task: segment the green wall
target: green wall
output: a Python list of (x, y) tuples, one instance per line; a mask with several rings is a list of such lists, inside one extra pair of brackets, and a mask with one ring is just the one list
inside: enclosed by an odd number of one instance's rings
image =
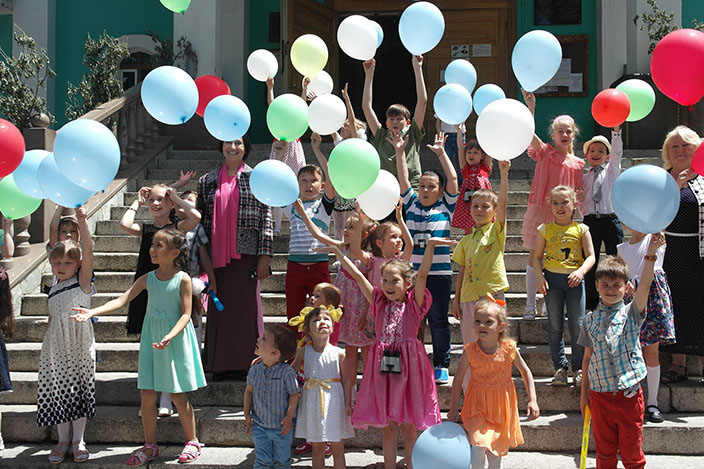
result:
[(701, 0), (682, 0), (682, 27), (687, 28), (692, 28), (692, 19), (696, 19), (699, 23), (704, 22), (704, 2)]
[(12, 55), (12, 42), (13, 38), (12, 34), (13, 30), (12, 15), (7, 14), (5, 15), (0, 15), (0, 46), (8, 55)]

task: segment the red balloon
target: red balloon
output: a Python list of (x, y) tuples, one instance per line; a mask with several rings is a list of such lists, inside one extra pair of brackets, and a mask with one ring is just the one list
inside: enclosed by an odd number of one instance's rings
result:
[(652, 78), (658, 88), (667, 96), (682, 105), (690, 106), (698, 102), (704, 95), (704, 33), (693, 29), (679, 29), (668, 34), (657, 44), (652, 54), (650, 66)]
[(0, 118), (0, 178), (6, 176), (14, 171), (19, 165), (24, 157), (25, 147), (25, 142), (22, 134), (13, 124), (6, 120)]
[(691, 163), (691, 169), (700, 175), (704, 175), (704, 145), (700, 144), (693, 156)]
[(204, 111), (208, 103), (214, 98), (221, 95), (227, 95), (231, 93), (228, 85), (221, 79), (212, 75), (203, 75), (194, 80), (198, 90), (199, 96), (198, 106), (196, 112), (199, 116), (203, 117)]
[(602, 91), (596, 95), (592, 103), (592, 114), (597, 123), (605, 127), (614, 127), (624, 123), (630, 112), (631, 104), (627, 95), (622, 91), (610, 88)]

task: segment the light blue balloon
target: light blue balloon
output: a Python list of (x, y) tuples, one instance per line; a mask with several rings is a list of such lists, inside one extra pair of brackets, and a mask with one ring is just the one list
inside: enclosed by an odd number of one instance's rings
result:
[(412, 462), (414, 467), (421, 468), (468, 469), (470, 462), (470, 446), (464, 429), (458, 424), (451, 422), (444, 422), (426, 429), (418, 438), (413, 448), (412, 455)]
[(422, 1), (414, 3), (405, 9), (401, 16), (399, 23), (399, 33), (403, 46), (413, 55), (421, 55), (433, 49), (440, 41), (443, 35), (445, 27), (444, 18), (440, 9), (431, 3)]
[(447, 84), (458, 84), (464, 87), (471, 94), (477, 82), (477, 75), (475, 67), (467, 60), (463, 59), (456, 59), (448, 65), (445, 71), (444, 77)]
[(434, 110), (438, 117), (444, 122), (451, 125), (456, 125), (464, 122), (468, 117), (472, 110), (472, 99), (470, 93), (462, 86), (458, 84), (446, 84), (436, 91), (433, 102)]
[(251, 122), (251, 115), (247, 106), (242, 100), (237, 97), (229, 95), (221, 95), (211, 100), (206, 107), (203, 116), (205, 125), (209, 133), (217, 139), (226, 142), (233, 141), (242, 137), (249, 129)]
[(177, 67), (171, 66), (162, 66), (150, 71), (142, 83), (141, 95), (144, 106), (151, 116), (160, 122), (172, 125), (176, 125), (184, 123), (192, 117), (197, 109), (199, 96), (197, 87), (194, 81), (187, 72)]
[(34, 198), (43, 199), (47, 197), (41, 189), (38, 180), (38, 169), (41, 162), (50, 152), (43, 150), (31, 150), (25, 152), (22, 161), (12, 174), (16, 185), (23, 193)]
[(57, 133), (54, 144), (54, 158), (59, 168), (68, 180), (74, 184), (94, 192), (101, 191), (108, 187), (116, 175), (120, 165), (121, 154), (119, 145), (115, 136), (104, 124), (91, 119), (78, 119), (65, 124)]
[(74, 184), (66, 178), (58, 166), (55, 160), (54, 154), (50, 153), (42, 161), (39, 166), (38, 175), (39, 184), (42, 190), (51, 201), (61, 206), (74, 208), (84, 204), (87, 200), (94, 192)]
[(478, 88), (473, 97), (473, 104), (474, 110), (477, 115), (478, 116), (487, 105), (496, 100), (506, 98), (504, 91), (498, 86), (494, 84), (485, 84)]
[(264, 204), (275, 207), (283, 207), (291, 204), (296, 201), (299, 195), (299, 187), (297, 178), (290, 167), (281, 161), (271, 159), (260, 162), (253, 170), (250, 177), (250, 187), (255, 198)]
[(376, 30), (378, 39), (377, 46), (377, 48), (380, 47), (383, 41), (384, 37), (384, 33), (382, 28), (380, 24), (374, 20), (370, 20), (374, 26)]
[(532, 92), (548, 82), (558, 71), (562, 58), (562, 51), (560, 43), (554, 35), (546, 31), (540, 30), (534, 30), (523, 35), (515, 45), (512, 54), (512, 67), (516, 77), (525, 91)]
[(657, 166), (644, 164), (634, 166), (623, 172), (615, 181), (611, 195), (611, 201), (615, 211), (622, 223), (638, 231), (645, 233), (655, 233), (665, 229), (673, 220), (678, 212), (680, 201), (680, 193), (676, 182), (667, 171)]

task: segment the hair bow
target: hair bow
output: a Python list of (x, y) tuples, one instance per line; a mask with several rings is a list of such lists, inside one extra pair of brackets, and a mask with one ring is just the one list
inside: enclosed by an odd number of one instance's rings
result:
[(497, 304), (501, 306), (506, 306), (506, 301), (499, 299), (495, 299), (491, 293), (487, 293), (486, 295), (488, 299)]
[[(293, 317), (287, 322), (291, 326), (298, 326), (298, 332), (304, 332), (305, 319), (308, 313), (317, 308), (308, 306), (302, 309), (298, 316)], [(325, 310), (326, 310), (329, 314), (333, 322), (338, 322), (342, 316), (342, 311), (340, 307), (336, 308), (331, 305), (318, 307)], [(305, 346), (310, 340), (310, 336), (304, 336), (297, 344), (298, 348)]]

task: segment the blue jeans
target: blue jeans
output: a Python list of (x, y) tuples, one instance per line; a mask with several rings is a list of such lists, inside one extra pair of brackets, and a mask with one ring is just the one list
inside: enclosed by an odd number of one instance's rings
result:
[(461, 168), (459, 166), (458, 152), (457, 139), (457, 133), (446, 133), (447, 138), (445, 144), (445, 150), (455, 168), (457, 174), (458, 180), (458, 188), (461, 187), (463, 180), (461, 172)]
[(450, 340), (450, 329), (448, 315), (450, 300), (452, 281), (452, 277), (448, 275), (428, 275), (427, 280), (426, 287), (432, 295), (432, 304), (427, 314), (428, 322), (430, 328), (433, 348), (433, 363), (434, 367), (440, 366), (445, 368), (449, 368), (450, 362), (450, 351), (451, 347)]
[(545, 298), (548, 320), (548, 337), (551, 356), (555, 370), (568, 368), (568, 362), (566, 358), (563, 335), (564, 323), (564, 309), (566, 304), (567, 309), (568, 325), (571, 338), (572, 355), (571, 360), (573, 373), (581, 369), (584, 352), (584, 347), (577, 343), (581, 326), (585, 315), (585, 293), (584, 280), (576, 287), (568, 287), (568, 274), (556, 273), (544, 270), (544, 276), (548, 284), (548, 291)]
[(262, 427), (253, 423), (252, 426), (252, 436), (254, 441), (255, 451), (255, 469), (268, 469), (272, 466), (276, 469), (291, 468), (291, 449), (294, 431), (293, 426), (286, 436), (282, 436), (280, 432), (280, 428), (272, 429)]

